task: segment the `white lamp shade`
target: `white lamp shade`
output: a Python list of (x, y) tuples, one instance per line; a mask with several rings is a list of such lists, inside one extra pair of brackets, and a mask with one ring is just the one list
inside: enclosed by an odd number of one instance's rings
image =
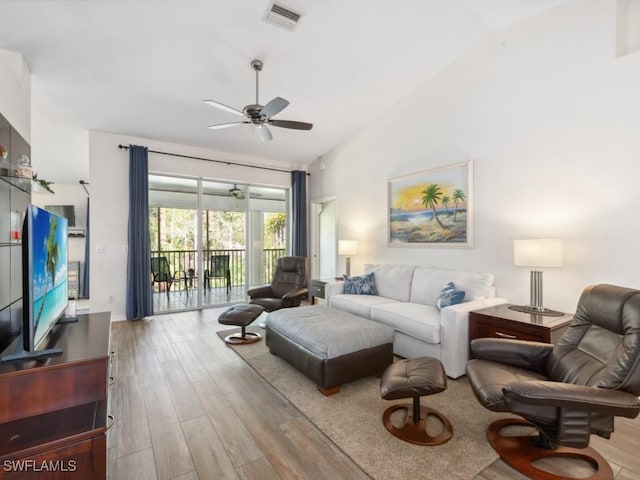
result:
[(513, 244), (514, 266), (520, 266), (540, 268), (555, 267), (563, 267), (563, 256), (562, 241), (559, 239), (531, 239), (529, 240), (514, 240)]
[(353, 240), (339, 240), (338, 251), (338, 255), (344, 255), (348, 256), (353, 255), (357, 255), (358, 251), (357, 245), (357, 241)]

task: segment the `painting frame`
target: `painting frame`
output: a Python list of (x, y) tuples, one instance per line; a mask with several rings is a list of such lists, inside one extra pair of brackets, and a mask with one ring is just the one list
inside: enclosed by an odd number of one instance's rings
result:
[(474, 248), (473, 184), (473, 171), (474, 163), (471, 159), (465, 161), (390, 179), (387, 188), (387, 244), (391, 247), (425, 247)]

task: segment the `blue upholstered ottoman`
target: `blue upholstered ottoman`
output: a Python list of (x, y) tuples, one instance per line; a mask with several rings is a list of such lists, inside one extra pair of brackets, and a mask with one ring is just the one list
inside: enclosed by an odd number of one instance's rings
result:
[(369, 375), (380, 375), (393, 361), (394, 328), (326, 306), (314, 305), (279, 310), (269, 313), (266, 320), (266, 343), (271, 353), (281, 357), (316, 383), (320, 391), (326, 395), (338, 393), (342, 384), (362, 378)]

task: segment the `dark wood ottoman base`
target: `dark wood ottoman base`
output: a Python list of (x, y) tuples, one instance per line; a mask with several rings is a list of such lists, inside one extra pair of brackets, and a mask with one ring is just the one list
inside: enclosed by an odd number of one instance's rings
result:
[(338, 393), (341, 385), (370, 375), (380, 375), (393, 361), (393, 344), (389, 343), (340, 356), (335, 358), (323, 359), (316, 356), (313, 352), (298, 344), (276, 331), (271, 329), (267, 325), (266, 336), (266, 343), (271, 353), (281, 357), (317, 384), (319, 390), (326, 395)]

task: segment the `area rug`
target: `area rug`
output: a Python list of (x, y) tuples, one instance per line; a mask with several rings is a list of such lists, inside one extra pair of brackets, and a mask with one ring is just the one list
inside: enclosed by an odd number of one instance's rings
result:
[[(380, 399), (379, 379), (370, 377), (344, 385), (338, 394), (326, 397), (317, 390), (316, 385), (279, 357), (270, 354), (264, 340), (257, 343), (232, 347), (237, 354), (294, 405), (364, 471), (375, 480), (404, 480), (412, 478), (439, 480), (470, 480), (498, 457), (486, 440), (486, 428), (494, 420), (505, 416), (485, 410), (476, 400), (465, 377), (456, 380), (448, 379), (448, 389), (441, 393), (422, 398), (422, 403), (440, 411), (452, 422), (454, 431), (453, 437), (448, 443), (433, 447), (418, 446), (400, 440), (392, 436), (382, 424), (382, 415), (385, 409), (395, 403), (406, 403), (412, 400), (391, 402)], [(217, 332), (222, 339), (229, 331)]]

